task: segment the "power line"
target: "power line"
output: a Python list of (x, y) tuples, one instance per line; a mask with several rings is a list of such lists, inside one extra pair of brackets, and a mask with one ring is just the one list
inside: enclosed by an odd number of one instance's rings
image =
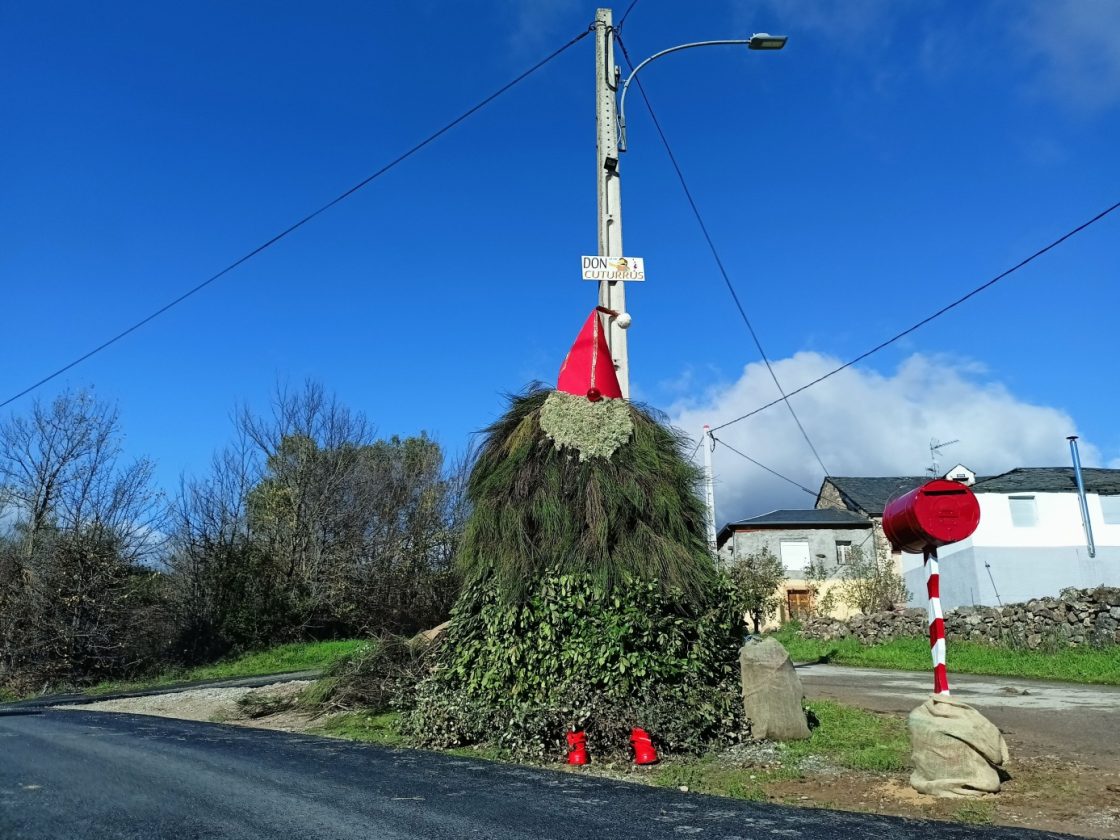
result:
[(703, 437), (701, 437), (688, 459), (689, 461), (693, 461), (701, 446), (703, 442)]
[[(790, 392), (788, 396), (796, 395), (869, 357), (941, 316), (1020, 269), (1105, 217), (1120, 207), (1119, 201), (1073, 229), (1010, 268), (909, 327), (827, 373)], [(762, 412), (778, 404), (782, 400), (774, 400), (743, 415), (715, 427), (713, 431), (721, 429)]]
[[(640, 79), (633, 76), (649, 114), (683, 189), (684, 193), (717, 265), (718, 269), (731, 296), (769, 373), (799, 430), (824, 474), (828, 476), (829, 472), (791, 403), (781, 384), (734, 287), (714, 242), (705, 223), (680, 166)], [(624, 43), (616, 30), (615, 36), (625, 59), (632, 72), (634, 67)]]
[(712, 440), (718, 443), (755, 465), (762, 469), (802, 490), (815, 498), (818, 496), (818, 493), (806, 487), (795, 480), (788, 477), (765, 465), (728, 444), (723, 440), (711, 435)]
[(401, 163), (480, 110), (588, 35), (592, 31), (590, 27), (566, 43), (427, 137), (364, 179), (192, 288), (168, 303), (96, 347), (0, 403), (2, 408), (33, 391), (117, 342), (187, 299), (347, 198)]
[(631, 12), (640, 0), (633, 0), (631, 2), (622, 15), (616, 27), (616, 30), (620, 30), (623, 24)]

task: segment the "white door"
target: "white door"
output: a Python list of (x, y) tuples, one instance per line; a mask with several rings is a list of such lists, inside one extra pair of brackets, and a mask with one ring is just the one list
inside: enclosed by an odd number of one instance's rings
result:
[(786, 570), (802, 571), (808, 568), (810, 560), (809, 545), (808, 541), (781, 541), (780, 546), (781, 558), (783, 566)]

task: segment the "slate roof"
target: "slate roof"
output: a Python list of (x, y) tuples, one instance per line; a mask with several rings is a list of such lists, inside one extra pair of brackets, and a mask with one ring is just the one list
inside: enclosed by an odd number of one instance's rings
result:
[(897, 495), (903, 494), (929, 481), (931, 476), (857, 477), (830, 476), (825, 479), (836, 487), (849, 508), (861, 511), (870, 516), (881, 516), (887, 502)]
[[(1018, 468), (997, 476), (978, 478), (972, 490), (976, 492), (1016, 493), (1021, 492), (1076, 492), (1077, 488), (1073, 467), (1052, 467), (1048, 468)], [(1083, 468), (1082, 473), (1086, 492), (1104, 495), (1120, 495), (1120, 469)]]
[(871, 525), (870, 520), (854, 512), (837, 509), (798, 509), (796, 510), (777, 510), (751, 518), (727, 524), (731, 527), (777, 527), (781, 526), (822, 527), (841, 525), (852, 527), (867, 527)]
[[(853, 477), (831, 476), (825, 479), (836, 487), (849, 508), (861, 511), (870, 516), (881, 516), (886, 503), (896, 496), (907, 492), (932, 479), (929, 475), (920, 476), (882, 477)], [(971, 489), (977, 493), (1077, 492), (1073, 467), (1045, 467), (1041, 468), (1018, 468), (997, 476), (978, 476)], [(1120, 469), (1082, 468), (1086, 492), (1104, 495), (1120, 495)]]
[(793, 528), (797, 529), (816, 528), (833, 528), (837, 527), (852, 528), (871, 527), (870, 520), (854, 512), (837, 509), (799, 509), (797, 510), (777, 510), (751, 518), (724, 525), (718, 534), (717, 545), (722, 546), (736, 529), (766, 529)]

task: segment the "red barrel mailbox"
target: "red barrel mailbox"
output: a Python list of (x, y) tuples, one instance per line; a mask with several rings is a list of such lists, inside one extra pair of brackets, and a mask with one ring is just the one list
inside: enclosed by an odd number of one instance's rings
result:
[(967, 538), (973, 534), (979, 524), (980, 510), (975, 496), (967, 486), (955, 481), (939, 479), (927, 483), (888, 503), (884, 511), (883, 526), (885, 534), (895, 549), (913, 553), (924, 553)]
[(924, 555), (929, 605), (929, 634), (934, 672), (934, 694), (949, 694), (945, 657), (945, 631), (939, 591), (940, 587), (937, 548), (968, 538), (978, 527), (980, 515), (979, 505), (974, 495), (966, 485), (951, 480), (939, 479), (929, 482), (888, 503), (885, 508), (883, 518), (884, 532), (894, 548)]

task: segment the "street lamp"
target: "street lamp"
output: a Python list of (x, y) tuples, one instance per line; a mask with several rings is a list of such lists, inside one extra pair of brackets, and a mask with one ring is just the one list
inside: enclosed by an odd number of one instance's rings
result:
[(750, 49), (759, 50), (779, 50), (784, 47), (788, 39), (786, 36), (773, 36), (767, 33), (755, 33), (749, 40), (748, 45)]
[[(754, 34), (748, 39), (706, 41), (679, 45), (659, 52), (637, 65), (624, 82), (619, 95), (618, 81), (621, 75), (614, 62), (614, 31), (612, 10), (600, 7), (596, 13), (594, 25), (596, 49), (596, 166), (598, 213), (598, 255), (621, 259), (624, 255), (622, 241), (620, 153), (625, 150), (625, 129), (624, 106), (626, 94), (631, 82), (642, 68), (659, 57), (681, 50), (710, 45), (742, 45), (754, 50), (775, 50), (783, 48), (787, 38), (763, 33)], [(623, 397), (630, 399), (627, 327), (631, 319), (619, 317), (611, 319), (606, 328), (606, 336)], [(598, 304), (607, 310), (626, 314), (625, 282), (618, 280), (600, 280), (598, 294)]]
[(620, 153), (626, 151), (626, 135), (625, 102), (629, 85), (641, 69), (651, 62), (665, 55), (687, 49), (698, 47), (722, 45), (744, 45), (753, 50), (781, 50), (789, 39), (785, 36), (774, 36), (767, 33), (752, 34), (749, 39), (715, 40), (687, 43), (669, 48), (654, 54), (637, 65), (623, 83), (619, 99), (618, 114), (619, 133), (618, 144)]

